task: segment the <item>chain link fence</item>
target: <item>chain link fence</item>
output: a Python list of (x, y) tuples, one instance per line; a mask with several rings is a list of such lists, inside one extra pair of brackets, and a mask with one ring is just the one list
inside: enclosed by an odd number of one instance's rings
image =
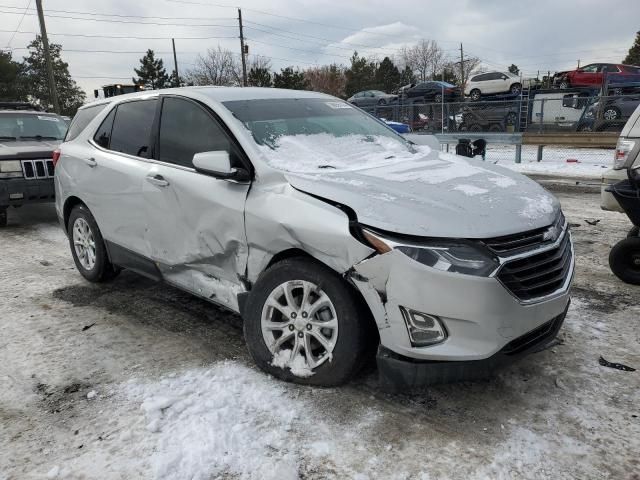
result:
[(532, 99), (524, 96), (516, 99), (434, 103), (400, 102), (364, 108), (368, 112), (381, 119), (408, 124), (414, 132), (436, 133), (471, 132), (578, 132), (621, 131), (627, 120), (640, 103), (640, 93), (624, 95), (604, 96), (589, 96), (583, 92), (574, 92), (567, 90), (553, 90), (547, 93), (537, 93)]

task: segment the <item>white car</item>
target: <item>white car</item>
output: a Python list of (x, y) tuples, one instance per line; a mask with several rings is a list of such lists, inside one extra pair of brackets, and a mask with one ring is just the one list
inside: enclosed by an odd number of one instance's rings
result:
[(506, 72), (489, 72), (472, 76), (467, 83), (465, 90), (465, 95), (470, 96), (473, 101), (477, 101), (484, 95), (504, 93), (511, 93), (517, 95), (521, 93), (523, 86), (526, 88), (530, 85), (532, 79), (526, 78), (521, 78), (520, 76)]

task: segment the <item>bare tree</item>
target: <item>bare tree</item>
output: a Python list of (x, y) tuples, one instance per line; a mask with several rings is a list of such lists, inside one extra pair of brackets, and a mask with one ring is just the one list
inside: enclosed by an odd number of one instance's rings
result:
[(425, 81), (429, 79), (433, 79), (438, 72), (441, 71), (447, 61), (443, 49), (433, 40), (423, 40), (413, 46), (403, 48), (400, 53), (401, 61), (400, 63), (410, 67), (414, 72), (419, 81)]
[(271, 71), (272, 69), (271, 59), (267, 57), (260, 55), (252, 55), (247, 61), (247, 71), (250, 71), (251, 69), (258, 70), (264, 70)]
[(345, 93), (346, 78), (344, 68), (335, 64), (316, 67), (312, 67), (304, 71), (305, 78), (309, 86), (310, 90), (329, 94), (338, 97), (344, 97)]
[[(463, 91), (466, 86), (466, 84), (471, 75), (474, 70), (478, 69), (481, 63), (480, 59), (476, 57), (465, 57), (463, 64), (463, 70), (464, 76), (460, 80), (460, 87)], [(460, 62), (457, 62), (459, 69)]]
[(186, 74), (187, 81), (195, 85), (205, 85), (232, 86), (241, 84), (241, 71), (240, 62), (231, 51), (221, 49), (219, 45), (216, 49), (208, 49), (205, 55), (199, 55), (196, 60), (195, 67)]

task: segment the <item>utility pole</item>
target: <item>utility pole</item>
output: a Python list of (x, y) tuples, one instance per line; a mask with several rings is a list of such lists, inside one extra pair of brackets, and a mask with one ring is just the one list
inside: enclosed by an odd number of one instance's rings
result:
[(464, 96), (465, 85), (464, 68), (464, 61), (463, 46), (461, 42), (460, 47), (460, 80), (462, 96)]
[(178, 67), (176, 52), (175, 46), (175, 42), (174, 38), (172, 38), (172, 42), (173, 56), (174, 61), (175, 81), (175, 86), (178, 87), (180, 86), (180, 82), (179, 78)]
[(36, 0), (37, 12), (38, 14), (44, 53), (48, 78), (49, 92), (55, 113), (59, 114), (61, 113), (56, 88), (52, 62), (50, 54), (48, 38), (47, 36), (45, 22), (42, 4), (42, 0)]
[(578, 59), (577, 62), (577, 67), (579, 70), (580, 66), (580, 59)]
[(247, 87), (247, 74), (246, 67), (245, 48), (243, 30), (242, 15), (241, 10), (242, 9), (238, 8), (239, 31), (240, 35), (241, 55), (242, 64), (243, 82), (243, 86)]

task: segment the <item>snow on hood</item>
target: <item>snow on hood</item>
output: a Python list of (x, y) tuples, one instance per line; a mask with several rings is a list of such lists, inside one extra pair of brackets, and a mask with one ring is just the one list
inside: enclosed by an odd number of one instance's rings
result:
[[(560, 208), (557, 200), (538, 184), (522, 175), (482, 161), (431, 150), (427, 147), (418, 147), (418, 153), (403, 153), (394, 158), (370, 156), (367, 161), (354, 164), (354, 146), (345, 146), (345, 155), (335, 161), (342, 169), (319, 169), (318, 165), (333, 164), (334, 159), (317, 158), (297, 164), (298, 172), (285, 172), (286, 178), (293, 187), (299, 190), (346, 205), (355, 211), (360, 223), (388, 231), (407, 235), (464, 238), (486, 238), (516, 233), (550, 225), (555, 219)], [(292, 166), (291, 158), (280, 159), (283, 165)]]

